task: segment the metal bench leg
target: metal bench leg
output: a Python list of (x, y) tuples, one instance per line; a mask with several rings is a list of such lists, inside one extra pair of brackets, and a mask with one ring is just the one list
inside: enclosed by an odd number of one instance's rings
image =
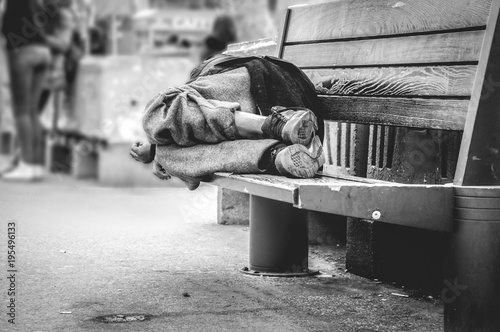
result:
[(449, 266), (447, 270), (447, 277), (444, 281), (445, 287), (440, 295), (445, 305), (444, 315), (445, 321), (445, 331), (500, 331), (500, 197), (488, 197), (486, 192), (463, 189), (456, 190), (455, 203), (455, 228), (451, 236)]
[(294, 208), (291, 204), (251, 195), (250, 200), (250, 247), (249, 268), (244, 268), (242, 272), (254, 275), (283, 276), (307, 276), (318, 272), (308, 270), (308, 233), (307, 220), (305, 216), (305, 211)]

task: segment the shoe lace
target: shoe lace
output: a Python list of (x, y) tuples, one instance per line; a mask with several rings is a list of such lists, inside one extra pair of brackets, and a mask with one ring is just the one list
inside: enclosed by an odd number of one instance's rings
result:
[(266, 167), (271, 174), (279, 174), (279, 173), (275, 166), (275, 162), (277, 154), (285, 148), (286, 148), (286, 145), (284, 144), (279, 144), (271, 148), (268, 161), (268, 166)]
[(287, 121), (286, 117), (281, 114), (281, 113), (274, 110), (273, 110), (271, 114), (271, 116), (269, 124), (267, 128), (267, 134), (269, 134), (271, 138), (276, 138), (276, 137), (280, 138), (284, 127)]
[(271, 152), (270, 157), (273, 164), (276, 157), (277, 154), (285, 148), (286, 148), (286, 145), (284, 144), (279, 144), (277, 145), (271, 149)]

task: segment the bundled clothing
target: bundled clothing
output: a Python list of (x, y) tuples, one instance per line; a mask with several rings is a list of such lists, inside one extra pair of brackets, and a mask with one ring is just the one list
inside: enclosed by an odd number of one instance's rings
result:
[(162, 146), (176, 144), (180, 146), (190, 146), (202, 143), (216, 143), (228, 140), (236, 140), (238, 136), (234, 118), (234, 111), (242, 111), (254, 113), (255, 105), (251, 96), (248, 72), (243, 68), (222, 74), (201, 77), (197, 80), (183, 86), (173, 88), (169, 88), (162, 92), (147, 105), (143, 120), (143, 125), (150, 143)]
[(255, 173), (266, 171), (269, 166), (266, 162), (270, 149), (281, 143), (274, 139), (243, 139), (236, 126), (234, 112), (239, 111), (267, 116), (271, 114), (271, 108), (276, 105), (288, 107), (302, 107), (314, 110), (318, 119), (318, 136), (323, 137), (323, 114), (318, 112), (318, 100), (313, 86), (307, 77), (294, 65), (280, 59), (268, 57), (234, 57), (222, 55), (208, 60), (195, 69), (189, 82), (182, 86), (164, 90), (146, 106), (143, 118), (143, 126), (150, 144), (156, 144), (156, 161), (170, 174), (177, 177), (195, 179), (199, 182), (216, 172)]
[[(254, 56), (240, 57), (224, 55), (220, 55), (209, 59), (193, 70), (189, 84), (201, 76), (207, 76), (222, 73), (243, 67), (248, 70), (250, 82), (250, 92), (255, 101), (257, 108), (257, 114), (267, 116), (271, 114), (271, 108), (278, 105), (288, 107), (304, 107), (312, 110), (318, 118), (318, 130), (317, 134), (322, 140), (324, 131), (324, 115), (319, 106), (319, 101), (314, 86), (307, 76), (297, 67), (293, 64), (285, 60), (270, 56)], [(227, 90), (234, 88), (226, 86)]]

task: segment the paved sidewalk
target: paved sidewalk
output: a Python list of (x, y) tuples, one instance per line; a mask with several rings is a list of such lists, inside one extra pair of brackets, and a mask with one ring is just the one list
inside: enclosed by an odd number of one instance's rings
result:
[(357, 277), (344, 271), (345, 248), (311, 247), (311, 266), (322, 271), (321, 277), (284, 279), (246, 276), (237, 270), (247, 264), (248, 246), (248, 229), (242, 226), (224, 226), (216, 224), (216, 188), (206, 185), (193, 192), (183, 188), (133, 189), (101, 188), (93, 182), (80, 182), (68, 177), (52, 177), (45, 182), (33, 184), (17, 184), (0, 182), (0, 243), (4, 249), (7, 245), (7, 222), (15, 220), (17, 225), (16, 252), (16, 326), (8, 323), (6, 293), (9, 287), (6, 250), (1, 250), (1, 275), (2, 308), (0, 331), (54, 332), (62, 331), (351, 331), (442, 331), (442, 305), (440, 301), (407, 290)]

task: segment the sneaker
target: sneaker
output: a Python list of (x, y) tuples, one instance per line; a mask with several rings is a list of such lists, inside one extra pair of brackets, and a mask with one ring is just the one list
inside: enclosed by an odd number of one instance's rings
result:
[(265, 138), (272, 138), (280, 140), (286, 143), (308, 145), (315, 135), (315, 130), (317, 130), (317, 119), (315, 115), (311, 110), (304, 108), (287, 108), (279, 106), (276, 106), (271, 109), (272, 114), (267, 117), (262, 126), (261, 129), (265, 136)]
[(9, 162), (0, 169), (0, 177), (4, 174), (5, 174), (11, 171), (16, 168), (19, 163), (21, 158), (19, 149), (17, 149), (13, 154), (13, 156)]
[(6, 174), (10, 172), (15, 169), (19, 162), (17, 161), (18, 162), (13, 161), (6, 165), (1, 169), (0, 170), (0, 176), (1, 178), (3, 174)]
[(325, 159), (321, 142), (318, 136), (315, 136), (310, 143), (309, 147), (299, 144), (295, 144), (281, 147), (275, 152), (276, 154), (274, 165), (277, 171), (282, 175), (300, 178), (312, 178), (320, 167), (325, 163)]
[(13, 169), (1, 175), (1, 179), (9, 181), (25, 181), (29, 182), (34, 181), (39, 179), (37, 170), (38, 166), (34, 165), (28, 164), (22, 161), (20, 161), (18, 165)]

